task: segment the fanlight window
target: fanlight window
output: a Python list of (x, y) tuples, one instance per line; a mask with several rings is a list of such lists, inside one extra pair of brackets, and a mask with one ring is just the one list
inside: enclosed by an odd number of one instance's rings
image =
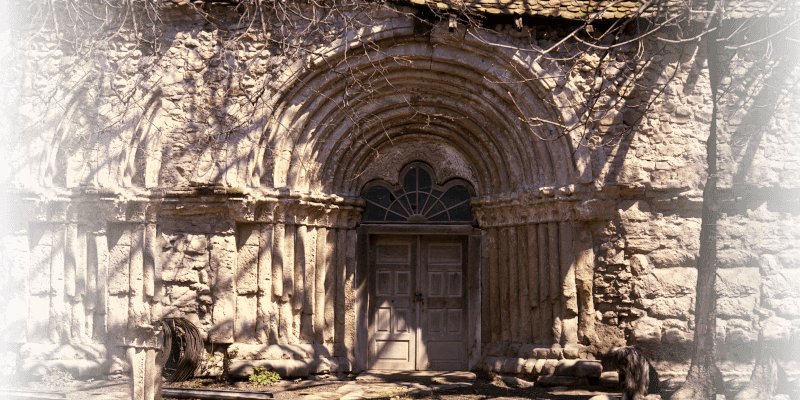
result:
[(473, 219), (469, 203), (471, 192), (467, 182), (459, 179), (452, 180), (443, 186), (436, 185), (432, 169), (427, 164), (417, 162), (407, 165), (400, 174), (401, 178), (400, 185), (394, 187), (383, 181), (372, 182), (367, 187), (365, 195), (366, 207), (361, 222), (372, 223), (426, 223), (430, 222), (447, 223), (472, 223)]

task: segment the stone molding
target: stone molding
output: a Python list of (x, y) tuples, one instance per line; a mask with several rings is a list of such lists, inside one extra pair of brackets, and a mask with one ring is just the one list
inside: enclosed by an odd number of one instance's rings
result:
[(364, 203), (360, 198), (346, 198), (328, 195), (314, 195), (291, 193), (287, 191), (275, 191), (276, 196), (266, 196), (260, 193), (249, 194), (238, 197), (218, 195), (183, 197), (126, 198), (118, 197), (98, 197), (91, 195), (55, 199), (25, 198), (18, 204), (19, 214), (29, 222), (68, 223), (78, 223), (93, 225), (104, 222), (157, 223), (160, 216), (165, 215), (189, 216), (203, 214), (226, 214), (238, 222), (251, 222), (293, 224), (319, 227), (353, 229), (359, 221)]
[(548, 187), (541, 188), (536, 192), (528, 192), (516, 194), (475, 198), (471, 201), (472, 208), (481, 228), (488, 228), (574, 220), (582, 219), (575, 209), (575, 205), (580, 199), (574, 195), (574, 184), (560, 188)]

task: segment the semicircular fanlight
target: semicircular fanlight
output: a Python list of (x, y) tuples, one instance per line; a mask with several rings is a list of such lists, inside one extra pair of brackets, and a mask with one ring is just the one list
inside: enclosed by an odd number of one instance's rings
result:
[(367, 204), (361, 222), (374, 223), (469, 223), (474, 221), (469, 204), (471, 193), (467, 183), (458, 179), (452, 180), (443, 186), (436, 185), (432, 169), (426, 164), (419, 162), (411, 163), (401, 171), (401, 177), (399, 186), (392, 186), (383, 181), (372, 182), (364, 195)]

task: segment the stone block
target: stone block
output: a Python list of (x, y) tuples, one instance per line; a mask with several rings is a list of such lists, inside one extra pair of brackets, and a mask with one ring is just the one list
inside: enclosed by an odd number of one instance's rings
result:
[(666, 319), (669, 318), (675, 318), (683, 320), (688, 320), (693, 313), (693, 302), (694, 298), (691, 296), (680, 296), (682, 297), (668, 298), (644, 299), (637, 300), (641, 307), (647, 310), (649, 315), (653, 317)]
[(761, 276), (757, 267), (741, 268), (718, 269), (715, 287), (718, 297), (744, 297), (759, 293), (759, 288), (761, 284)]
[(750, 319), (758, 303), (758, 295), (753, 295), (745, 297), (739, 298), (722, 297), (717, 300), (716, 312), (719, 317), (737, 318)]
[(761, 274), (765, 276), (769, 275), (773, 275), (781, 272), (782, 267), (781, 266), (772, 254), (763, 254), (758, 257), (758, 266), (761, 271)]
[(697, 270), (694, 268), (669, 268), (667, 269), (654, 269), (648, 274), (640, 278), (634, 285), (634, 290), (639, 297), (654, 298), (663, 298), (694, 294), (697, 276)]
[(791, 249), (784, 250), (778, 253), (777, 256), (778, 262), (785, 268), (800, 268), (800, 249), (790, 248)]
[(580, 377), (588, 377), (597, 378), (601, 377), (603, 370), (602, 363), (599, 361), (579, 360), (576, 364), (575, 372), (575, 376)]
[(258, 279), (257, 275), (258, 259), (258, 254), (259, 248), (255, 246), (242, 246), (239, 250), (237, 259), (236, 282), (237, 294), (255, 294), (258, 289)]
[[(634, 276), (640, 276), (645, 275), (650, 272), (651, 266), (646, 256), (639, 254), (634, 254), (630, 260), (631, 271)], [(650, 239), (649, 242), (654, 242), (654, 240)]]
[(729, 248), (727, 249), (719, 249), (717, 256), (717, 264), (720, 270), (727, 268), (758, 268), (758, 256), (749, 251), (736, 248)]
[(570, 376), (575, 376), (576, 372), (577, 360), (560, 360), (556, 366), (555, 371), (555, 375)]
[(535, 374), (542, 374), (544, 369), (545, 364), (547, 360), (545, 359), (537, 359), (534, 366), (534, 370)]
[(770, 299), (793, 297), (800, 297), (797, 288), (800, 287), (800, 270), (796, 269), (785, 269), (781, 270), (773, 270), (774, 272), (763, 277), (763, 284), (761, 287), (764, 297)]
[(583, 346), (577, 345), (567, 345), (562, 350), (563, 354), (566, 359), (575, 359), (580, 358), (580, 354), (582, 347)]
[(306, 360), (309, 369), (309, 373), (316, 374), (335, 373), (339, 371), (339, 359), (336, 357), (328, 357), (324, 358), (318, 358)]
[(662, 324), (660, 320), (648, 317), (637, 319), (633, 324), (633, 340), (635, 343), (650, 344), (656, 344), (661, 342), (661, 332)]
[(506, 376), (502, 376), (500, 379), (506, 384), (511, 387), (522, 388), (528, 388), (534, 386), (534, 383), (516, 377)]
[(666, 329), (662, 338), (663, 342), (670, 344), (681, 343), (685, 343), (687, 339), (687, 336), (685, 332), (677, 328), (670, 328)]
[(773, 317), (762, 321), (760, 328), (760, 335), (764, 341), (770, 342), (781, 341), (786, 341), (789, 339), (791, 330), (791, 325), (789, 321), (783, 318), (777, 317)]
[(601, 373), (600, 378), (600, 384), (605, 387), (616, 387), (619, 383), (619, 374), (615, 371), (607, 371)]
[(726, 329), (725, 338), (725, 342), (730, 346), (753, 346), (758, 339), (758, 333), (751, 329), (740, 327), (730, 327)]
[[(200, 235), (188, 234), (183, 241), (181, 248), (185, 253), (190, 254), (197, 254), (195, 255), (205, 254), (209, 247), (209, 243), (208, 238), (204, 235)], [(212, 245), (217, 245), (223, 242), (212, 240)]]
[(544, 363), (540, 375), (554, 375), (556, 371), (556, 368), (559, 362), (558, 360), (552, 359), (547, 359)]
[(800, 318), (800, 298), (794, 297), (796, 298), (774, 299), (766, 299), (766, 305), (772, 309), (780, 316), (787, 318)]
[(233, 360), (229, 366), (229, 372), (232, 377), (241, 378), (246, 378), (253, 374), (255, 368), (260, 367), (264, 367), (279, 374), (283, 378), (288, 378), (307, 377), (309, 374), (309, 366), (305, 361), (299, 360)]
[(550, 349), (548, 348), (537, 348), (533, 350), (532, 357), (538, 359), (544, 359), (548, 358), (548, 354), (550, 353)]
[[(233, 338), (235, 311), (235, 298), (234, 285), (236, 252), (235, 241), (233, 236), (225, 236), (214, 236), (211, 240), (212, 252), (211, 250), (210, 265), (213, 277), (211, 288), (212, 296), (214, 300), (212, 311), (213, 325), (208, 334), (210, 343), (233, 343)], [(199, 235), (189, 235), (197, 244), (190, 244), (198, 249), (203, 248), (205, 236)]]
[(696, 268), (696, 260), (693, 255), (685, 251), (677, 249), (659, 249), (651, 252), (649, 256), (652, 263), (656, 268), (672, 268), (685, 267)]
[(641, 253), (648, 253), (660, 248), (661, 244), (656, 240), (651, 237), (628, 237), (626, 241), (626, 246), (629, 251)]
[(508, 374), (515, 373), (520, 366), (517, 358), (505, 357), (503, 360), (501, 368), (499, 372)]
[(536, 369), (535, 367), (538, 360), (534, 358), (530, 358), (525, 361), (523, 372), (526, 374), (537, 374)]

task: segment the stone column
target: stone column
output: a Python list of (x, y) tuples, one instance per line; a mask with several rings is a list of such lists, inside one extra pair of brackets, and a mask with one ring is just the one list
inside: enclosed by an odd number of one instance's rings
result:
[(31, 224), (31, 234), (30, 267), (27, 278), (29, 283), (28, 310), (26, 322), (26, 337), (28, 342), (35, 343), (49, 343), (49, 313), (44, 311), (50, 309), (50, 289), (51, 257), (53, 237), (53, 231), (44, 224)]
[(498, 244), (499, 249), (498, 254), (499, 278), (498, 282), (500, 298), (498, 312), (500, 316), (500, 335), (502, 342), (509, 342), (512, 340), (511, 329), (511, 321), (510, 298), (509, 290), (510, 286), (509, 271), (509, 265), (508, 261), (509, 257), (509, 238), (508, 227), (504, 227), (499, 229), (500, 234)]
[(516, 248), (516, 263), (518, 272), (519, 304), (519, 316), (520, 332), (519, 341), (522, 343), (532, 343), (532, 332), (531, 328), (532, 322), (531, 314), (530, 291), (531, 287), (536, 285), (535, 280), (531, 279), (532, 272), (529, 263), (527, 251), (527, 231), (526, 226), (523, 225), (514, 227), (515, 236)]
[(550, 298), (552, 306), (552, 334), (554, 343), (559, 343), (562, 332), (563, 310), (562, 312), (563, 303), (559, 254), (559, 238), (558, 223), (551, 221), (548, 225), (548, 254), (549, 258), (548, 262), (550, 290)]
[(149, 325), (142, 325), (129, 332), (125, 345), (127, 357), (131, 367), (130, 394), (132, 400), (161, 400), (162, 378), (162, 368), (156, 359), (163, 345), (163, 333)]
[(582, 342), (586, 340), (592, 342), (596, 342), (596, 334), (594, 330), (595, 315), (593, 293), (594, 265), (594, 256), (592, 236), (588, 229), (580, 225), (575, 224), (574, 229), (573, 240), (576, 261), (575, 264), (575, 277), (579, 315), (578, 328), (578, 340)]
[(562, 319), (563, 323), (562, 332), (562, 345), (576, 345), (578, 341), (578, 333), (577, 335), (578, 322), (577, 317), (578, 313), (577, 292), (575, 282), (575, 258), (573, 248), (572, 222), (563, 221), (559, 223), (559, 238), (560, 242), (559, 255), (561, 275), (562, 295)]
[(62, 340), (68, 338), (70, 325), (66, 315), (65, 292), (65, 224), (55, 224), (53, 227), (53, 241), (51, 253), (50, 268), (50, 299), (49, 338), (52, 343), (62, 343)]
[(89, 253), (91, 262), (90, 269), (96, 269), (97, 272), (96, 277), (95, 298), (94, 302), (89, 302), (94, 304), (94, 339), (101, 339), (105, 338), (108, 332), (107, 319), (108, 299), (108, 268), (109, 262), (108, 239), (104, 230), (93, 235), (94, 251)]
[(260, 235), (261, 231), (258, 225), (254, 224), (238, 225), (237, 239), (237, 255), (235, 279), (236, 283), (236, 306), (234, 330), (234, 341), (238, 343), (257, 343), (258, 300), (256, 296), (259, 284), (258, 275), (260, 243)]
[(128, 329), (131, 331), (142, 325), (149, 324), (149, 311), (145, 309), (146, 303), (144, 289), (144, 234), (145, 228), (143, 224), (137, 224), (132, 227), (130, 253), (130, 285), (128, 315)]
[(343, 286), (345, 282), (340, 282), (336, 273), (336, 263), (335, 263), (337, 232), (335, 228), (326, 228), (324, 238), (318, 237), (319, 242), (324, 241), (324, 258), (321, 254), (317, 256), (322, 258), (324, 262), (325, 276), (325, 295), (324, 316), (324, 327), (323, 331), (324, 341), (328, 343), (334, 342), (335, 336), (335, 306), (337, 298), (336, 295), (339, 286)]
[(543, 339), (539, 327), (541, 320), (541, 311), (544, 307), (540, 300), (539, 282), (541, 274), (539, 262), (538, 231), (535, 224), (530, 224), (526, 226), (527, 258), (529, 273), (528, 277), (529, 283), (529, 299), (531, 319), (531, 335), (533, 343), (541, 343)]
[(276, 343), (277, 331), (277, 321), (273, 304), (273, 293), (274, 285), (272, 253), (273, 249), (273, 224), (269, 223), (265, 223), (260, 225), (257, 274), (258, 288), (257, 296), (258, 316), (256, 330), (256, 334), (258, 342), (263, 344), (268, 343)]
[(28, 342), (27, 333), (29, 297), (28, 275), (30, 268), (31, 255), (26, 221), (20, 221), (15, 231), (7, 233), (2, 239), (2, 246), (3, 250), (0, 254), (0, 260), (3, 272), (8, 273), (8, 282), (4, 290), (7, 300), (3, 313), (10, 327), (4, 338), (8, 343), (24, 343)]
[(548, 237), (549, 239), (548, 226), (545, 222), (538, 225), (538, 251), (540, 277), (539, 286), (540, 297), (541, 317), (539, 325), (540, 329), (540, 336), (544, 344), (552, 344), (554, 340), (552, 331), (553, 319), (553, 304), (556, 299), (552, 299), (550, 291), (550, 271)]
[(502, 337), (501, 333), (502, 327), (502, 322), (500, 314), (497, 310), (501, 308), (500, 299), (499, 268), (500, 262), (498, 252), (499, 232), (497, 228), (490, 228), (488, 235), (489, 259), (489, 278), (490, 284), (489, 291), (490, 297), (488, 300), (490, 305), (491, 313), (490, 317), (491, 321), (491, 343), (498, 343), (502, 341)]

